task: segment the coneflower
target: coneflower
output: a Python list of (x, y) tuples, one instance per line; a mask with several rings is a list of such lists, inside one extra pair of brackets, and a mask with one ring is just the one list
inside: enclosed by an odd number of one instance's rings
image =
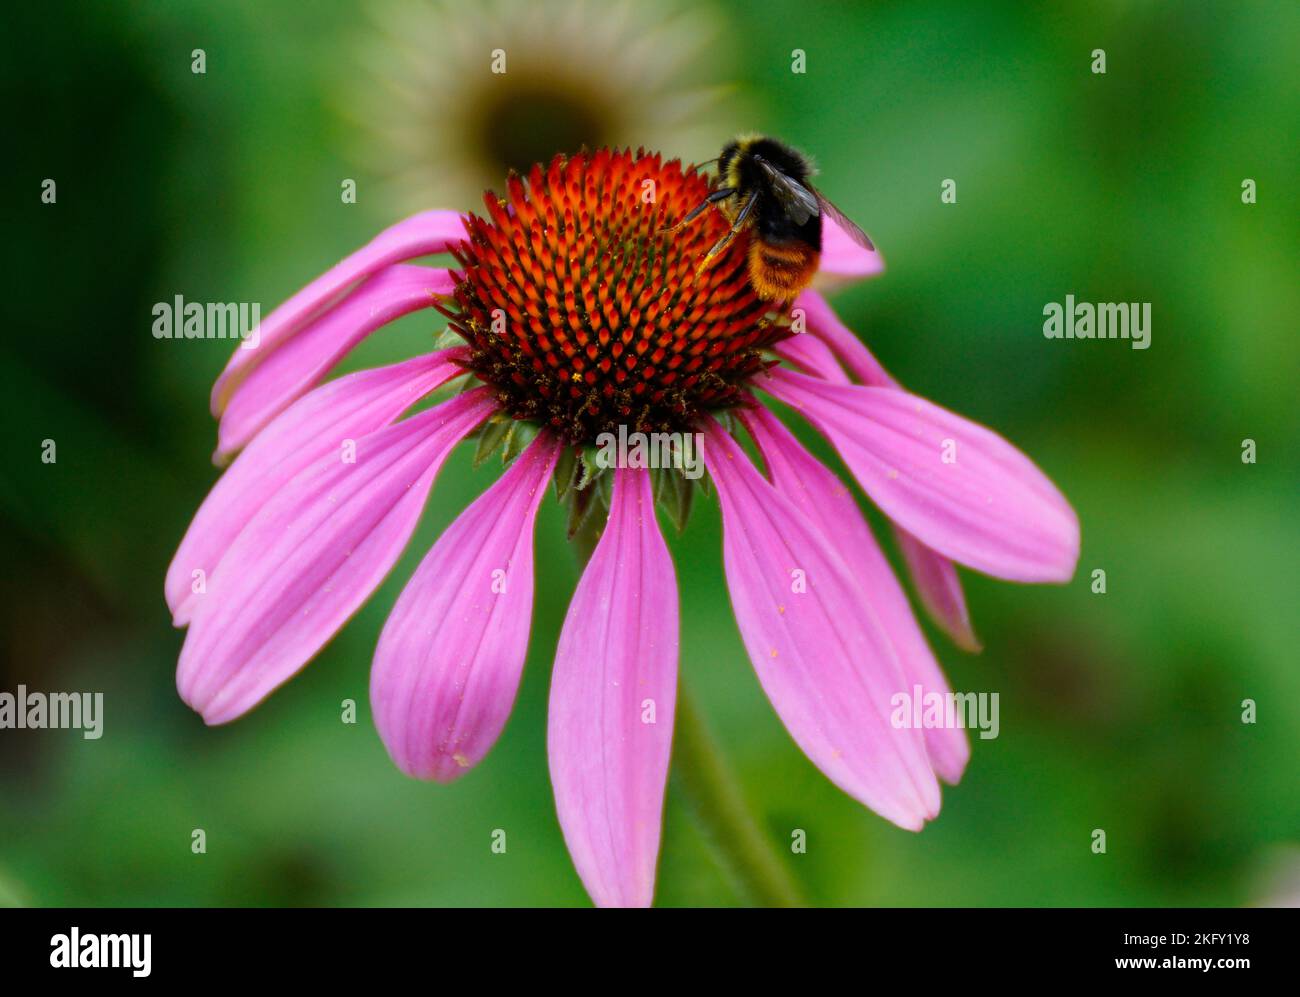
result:
[[(1030, 460), (997, 435), (900, 388), (812, 290), (784, 309), (758, 299), (747, 281), (744, 236), (710, 269), (697, 264), (727, 225), (715, 211), (667, 236), (662, 232), (708, 194), (706, 176), (654, 155), (603, 150), (561, 158), (508, 181), (504, 200), (487, 194), (483, 216), (430, 211), (394, 226), (290, 299), (263, 322), (259, 349), (237, 351), (212, 391), (223, 459), (243, 449), (200, 508), (168, 572), (166, 594), (177, 625), (189, 625), (177, 672), (180, 695), (210, 723), (227, 723), (253, 707), (317, 653), (379, 584), (407, 544), (439, 469), (456, 444), (477, 431), (481, 451), (503, 448), (507, 471), (442, 534), (405, 587), (379, 638), (370, 684), (377, 729), (396, 764), (411, 776), (448, 782), (478, 763), (498, 737), (512, 707), (526, 653), (533, 596), (532, 529), (549, 481), (572, 506), (574, 527), (604, 526), (579, 582), (560, 636), (551, 685), (548, 755), (560, 822), (579, 875), (599, 905), (651, 903), (673, 726), (679, 635), (676, 577), (655, 513), (658, 502), (679, 520), (696, 485), (677, 469), (601, 468), (590, 453), (602, 432), (701, 433), (707, 473), (722, 505), (725, 571), (739, 630), (763, 688), (797, 745), (843, 790), (900, 827), (918, 829), (940, 809), (939, 780), (957, 782), (970, 753), (962, 730), (895, 728), (890, 703), (898, 692), (949, 690), (901, 588), (849, 491), (757, 398), (760, 391), (793, 407), (832, 442), (865, 492), (894, 521), (927, 602), (959, 640), (972, 641), (953, 561), (1014, 582), (1064, 582), (1074, 574), (1079, 524), (1067, 501)], [(431, 305), (446, 313), (456, 346), (317, 385), (360, 338), (401, 314)], [(876, 273), (881, 259), (828, 230), (821, 268), (844, 277)], [(465, 391), (403, 418), (417, 402), (461, 374)], [(404, 262), (448, 250), (458, 267), (439, 270)], [(737, 441), (743, 429), (764, 459), (760, 471)]]
[(345, 116), (357, 124), (357, 159), (381, 181), (382, 201), (399, 214), (432, 204), (471, 204), (509, 170), (526, 171), (532, 164), (579, 147), (672, 146), (680, 155), (701, 160), (716, 154), (717, 136), (743, 115), (731, 79), (736, 34), (712, 5), (664, 0), (373, 0), (366, 4), (374, 30), (359, 32), (354, 46), (363, 73), (342, 75), (346, 88), (339, 101)]

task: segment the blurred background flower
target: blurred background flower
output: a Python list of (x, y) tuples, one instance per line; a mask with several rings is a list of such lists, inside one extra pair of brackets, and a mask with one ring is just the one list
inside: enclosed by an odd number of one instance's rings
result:
[(1252, 906), (1293, 908), (1300, 907), (1300, 847), (1288, 845), (1264, 852), (1260, 860), (1260, 867), (1256, 877), (1255, 897)]
[(385, 182), (385, 194), (398, 212), (450, 206), (474, 207), (485, 189), (499, 187), (508, 169), (521, 171), (558, 153), (605, 146), (672, 150), (672, 155), (703, 160), (715, 156), (723, 138), (736, 128), (737, 112), (727, 74), (734, 65), (733, 37), (716, 7), (657, 0), (379, 0), (368, 7), (375, 26), (358, 41), (358, 58), (370, 79), (365, 85), (349, 86), (341, 102), (360, 129), (358, 157)]
[[(1075, 503), (1084, 530), (1076, 581), (1058, 589), (963, 578), (984, 653), (957, 653), (931, 630), (932, 643), (955, 689), (1001, 693), (1001, 736), (972, 742), (972, 762), (941, 814), (921, 835), (900, 831), (852, 803), (810, 765), (786, 736), (754, 680), (731, 615), (719, 555), (717, 503), (700, 503), (683, 538), (667, 537), (677, 564), (683, 616), (681, 666), (766, 829), (780, 846), (802, 829), (807, 852), (785, 855), (790, 869), (818, 904), (1245, 904), (1261, 897), (1258, 869), (1300, 832), (1300, 669), (1296, 667), (1296, 3), (1046, 5), (728, 0), (702, 8), (723, 29), (701, 56), (699, 84), (667, 74), (674, 93), (734, 80), (754, 113), (699, 119), (714, 132), (698, 150), (668, 130), (605, 139), (659, 145), (667, 156), (716, 156), (732, 132), (758, 128), (817, 155), (821, 188), (876, 239), (890, 264), (882, 276), (834, 299), (846, 323), (911, 388), (1016, 439)], [(532, 643), (518, 702), (498, 747), (469, 778), (433, 788), (396, 773), (367, 716), (366, 675), (380, 629), (405, 580), (456, 513), (487, 487), (494, 470), (444, 476), (404, 559), (379, 591), (305, 673), (235, 727), (209, 729), (175, 695), (176, 633), (158, 581), (217, 471), (207, 464), (216, 436), (203, 400), (231, 351), (229, 341), (160, 342), (150, 336), (151, 307), (178, 294), (192, 301), (260, 301), (266, 313), (425, 196), (461, 206), (451, 190), (409, 194), (401, 212), (357, 169), (357, 145), (383, 144), (340, 115), (337, 96), (380, 93), (357, 45), (383, 46), (374, 19), (348, 1), (10, 5), (0, 74), (11, 135), (1, 258), (12, 291), (6, 298), (0, 400), (7, 458), (0, 463), (0, 687), (105, 693), (105, 734), (0, 730), (0, 894), (38, 904), (586, 904), (553, 810), (543, 744), (550, 663), (577, 572), (563, 536), (562, 510), (546, 500), (539, 517)], [(737, 897), (674, 787), (667, 801), (658, 901), (667, 905), (737, 903)], [(1045, 340), (1042, 308), (1072, 292), (1079, 301), (1151, 301), (1153, 345)], [(440, 324), (417, 314), (363, 343), (349, 369), (429, 350)], [(460, 184), (499, 186), (502, 159), (462, 171), (465, 138), (431, 123)], [(575, 24), (566, 61), (608, 59), (612, 81), (625, 54), (589, 42)], [(471, 5), (421, 8), (448, 40), (475, 16)], [(479, 70), (490, 70), (490, 48), (509, 48), (509, 76), (527, 64), (528, 41), (480, 43)], [(644, 94), (622, 112), (670, 121)], [(717, 48), (735, 49), (734, 71), (714, 73)], [(1106, 76), (1088, 71), (1094, 48), (1108, 50)], [(190, 853), (190, 832), (207, 830), (208, 853)], [(957, 180), (957, 204), (938, 198), (944, 178)], [(1107, 830), (1108, 853), (1092, 853), (1091, 831)], [(41, 204), (44, 178), (57, 180), (57, 203)], [(1242, 700), (1258, 703), (1258, 723), (1241, 723)], [(342, 203), (340, 181), (358, 182), (356, 204)], [(194, 48), (207, 51), (207, 74), (190, 71)], [(806, 74), (791, 73), (791, 50), (806, 51)], [(56, 465), (39, 461), (44, 439), (58, 446)], [(356, 725), (342, 723), (343, 700), (356, 700)], [(1092, 570), (1107, 572), (1106, 594), (1093, 594)], [(1257, 182), (1254, 205), (1242, 203), (1244, 178)], [(1243, 439), (1255, 439), (1253, 465), (1241, 461)], [(503, 829), (505, 854), (491, 851), (492, 830)]]

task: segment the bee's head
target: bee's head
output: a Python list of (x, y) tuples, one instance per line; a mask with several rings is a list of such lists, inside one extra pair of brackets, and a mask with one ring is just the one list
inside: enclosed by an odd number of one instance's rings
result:
[(765, 161), (782, 173), (801, 183), (805, 182), (816, 172), (811, 159), (798, 150), (778, 140), (768, 137), (759, 137), (750, 143), (745, 151), (750, 155)]
[(717, 161), (718, 177), (725, 182), (734, 179), (733, 174), (734, 165), (741, 149), (741, 139), (733, 139), (724, 146)]

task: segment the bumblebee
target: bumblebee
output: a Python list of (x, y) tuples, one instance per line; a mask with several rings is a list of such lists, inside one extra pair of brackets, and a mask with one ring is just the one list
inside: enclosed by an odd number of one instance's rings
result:
[(807, 156), (777, 139), (760, 135), (743, 135), (726, 144), (717, 160), (718, 174), (710, 195), (668, 231), (687, 225), (714, 204), (732, 224), (729, 231), (707, 252), (699, 267), (701, 271), (709, 266), (742, 230), (753, 233), (748, 252), (748, 270), (752, 288), (761, 299), (777, 301), (789, 301), (810, 284), (817, 269), (822, 246), (823, 217), (831, 217), (854, 242), (868, 250), (875, 250), (871, 240), (808, 181), (815, 171)]

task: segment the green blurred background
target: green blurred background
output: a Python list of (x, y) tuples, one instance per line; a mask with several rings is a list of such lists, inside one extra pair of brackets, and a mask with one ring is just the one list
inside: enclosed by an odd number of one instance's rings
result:
[[(753, 126), (816, 153), (823, 189), (874, 235), (890, 266), (883, 277), (837, 295), (836, 306), (905, 385), (1002, 432), (1035, 458), (1073, 500), (1084, 526), (1081, 570), (1070, 586), (1026, 588), (965, 575), (982, 654), (968, 657), (931, 635), (955, 688), (1001, 694), (1001, 737), (975, 742), (967, 775), (924, 833), (898, 831), (837, 791), (795, 748), (760, 693), (729, 612), (715, 503), (699, 505), (686, 534), (673, 538), (683, 609), (682, 671), (739, 771), (746, 796), (815, 904), (1215, 905), (1277, 902), (1300, 862), (1300, 681), (1297, 664), (1296, 185), (1300, 8), (1292, 2), (1002, 5), (950, 3), (830, 4), (740, 1), (718, 5), (699, 77), (737, 85), (693, 120), (718, 140)], [(555, 819), (543, 745), (549, 665), (575, 574), (557, 505), (546, 502), (537, 533), (538, 592), (526, 680), (504, 737), (482, 765), (451, 787), (409, 781), (390, 764), (368, 716), (367, 673), (377, 634), (404, 580), (441, 529), (497, 472), (460, 454), (447, 464), (410, 551), (370, 603), (299, 677), (238, 723), (210, 730), (176, 697), (173, 674), (182, 634), (172, 629), (161, 594), (164, 568), (215, 474), (207, 393), (230, 344), (152, 339), (150, 308), (160, 300), (277, 302), (408, 210), (471, 204), (405, 204), (372, 163), (388, 146), (357, 108), (388, 100), (376, 16), (351, 3), (250, 2), (7, 6), (1, 65), (6, 110), (4, 420), (8, 456), (0, 473), (4, 554), (1, 689), (104, 691), (105, 736), (92, 742), (71, 731), (0, 731), (0, 901), (38, 905), (584, 905)], [(737, 904), (739, 898), (674, 787), (668, 797), (657, 901), (666, 905)], [(1080, 300), (1152, 302), (1153, 346), (1044, 340), (1042, 306), (1070, 293)], [(438, 324), (427, 313), (407, 318), (368, 341), (346, 367), (371, 366), (425, 349)], [(454, 44), (496, 45), (468, 4), (410, 5)], [(437, 129), (494, 82), (481, 72), (430, 95), (416, 128)], [(543, 145), (575, 119), (544, 94), (518, 141)], [(459, 127), (427, 166), (435, 190), (442, 159), (493, 144)], [(623, 104), (622, 136), (659, 105), (651, 89)], [(553, 58), (578, 61), (596, 41), (574, 31)], [(788, 854), (791, 829), (807, 831), (807, 854)], [(40, 182), (57, 179), (57, 205), (40, 204)], [(340, 202), (341, 179), (357, 179), (358, 204)], [(942, 179), (957, 180), (958, 203), (940, 204)], [(356, 726), (339, 722), (345, 698), (360, 705)], [(191, 829), (207, 831), (207, 854), (191, 854)], [(507, 854), (490, 852), (492, 829), (508, 831)], [(1242, 179), (1258, 182), (1258, 204), (1241, 203)], [(1090, 73), (1092, 49), (1106, 49), (1107, 74)], [(207, 74), (191, 73), (191, 49), (206, 49)], [(806, 50), (807, 74), (791, 74), (791, 49)], [(43, 439), (57, 441), (58, 464), (40, 463)], [(1240, 722), (1244, 698), (1258, 702), (1258, 724)], [(1107, 831), (1108, 853), (1092, 854), (1092, 829)], [(1107, 571), (1107, 594), (1090, 591), (1092, 569)], [(1242, 464), (1244, 438), (1257, 441), (1258, 463)]]

